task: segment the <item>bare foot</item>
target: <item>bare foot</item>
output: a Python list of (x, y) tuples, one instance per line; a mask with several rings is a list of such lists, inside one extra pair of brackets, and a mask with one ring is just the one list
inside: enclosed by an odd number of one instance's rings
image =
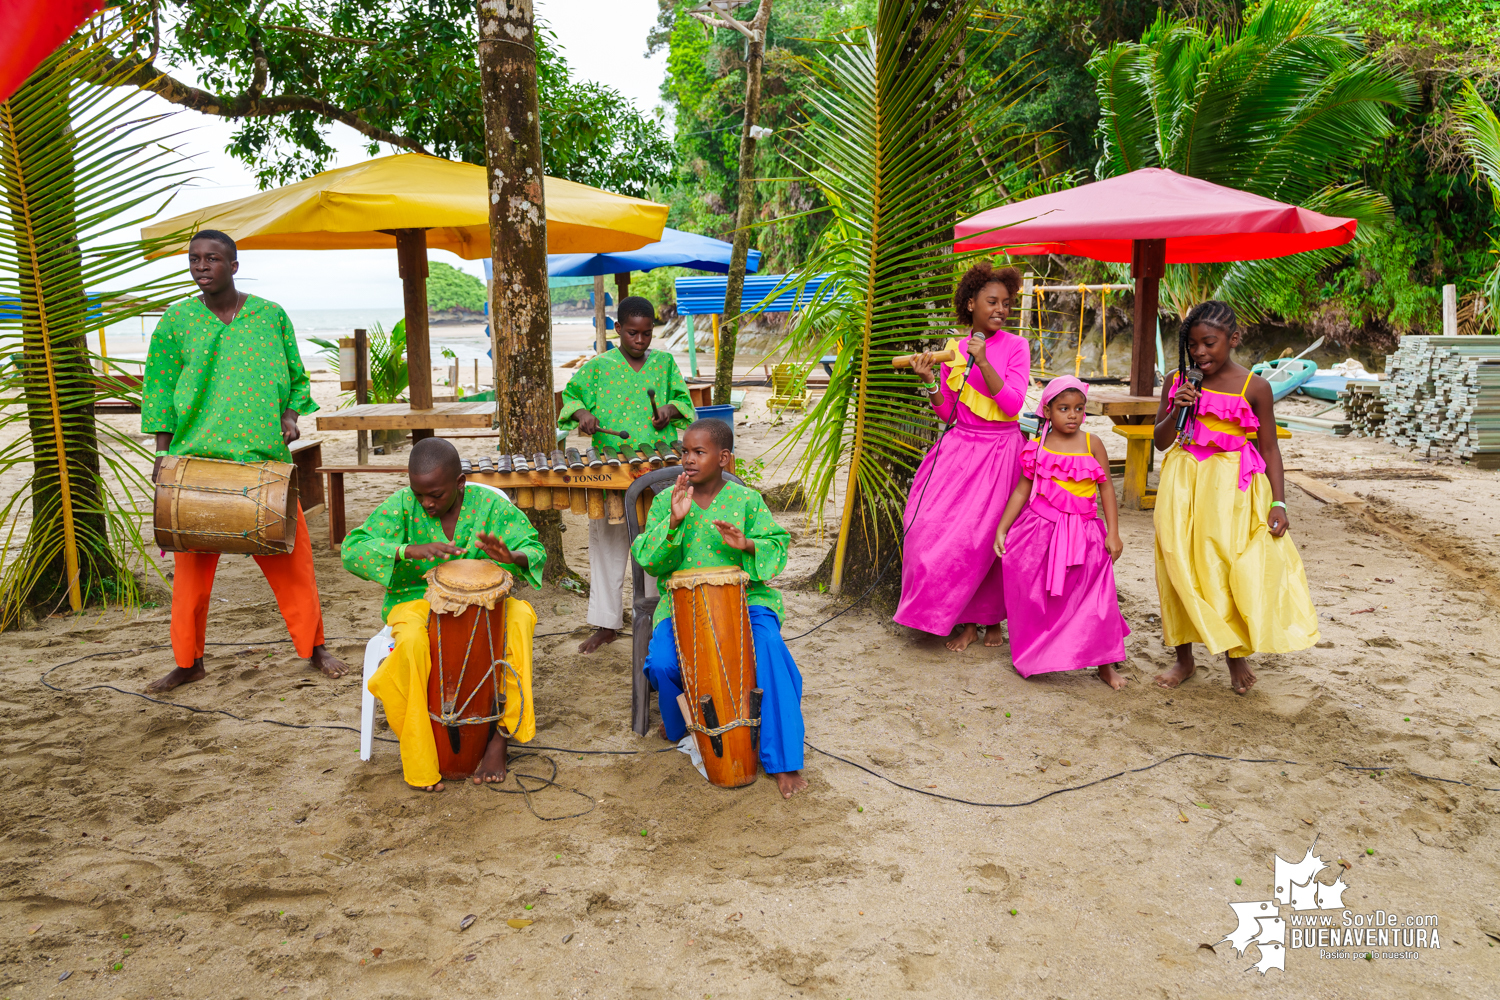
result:
[(977, 626), (971, 623), (965, 625), (959, 635), (945, 643), (946, 648), (951, 651), (960, 652), (964, 650), (978, 638)]
[(618, 636), (617, 630), (608, 628), (598, 627), (579, 647), (579, 652), (586, 654), (593, 653), (603, 646), (616, 640)]
[(195, 660), (191, 668), (185, 670), (179, 667), (174, 668), (166, 675), (152, 682), (147, 686), (146, 691), (150, 693), (162, 693), (173, 689), (183, 684), (197, 681), (202, 679), (207, 675), (201, 657)]
[(1103, 664), (1098, 669), (1098, 675), (1101, 680), (1117, 691), (1123, 688), (1128, 682), (1129, 678), (1119, 673), (1112, 664)]
[(497, 730), (492, 734), (481, 761), (472, 776), (473, 784), (494, 784), (503, 783), (507, 774), (507, 755), (508, 741), (504, 734)]
[(667, 734), (666, 731), (664, 722), (659, 724), (658, 729), (658, 734), (663, 741), (669, 742), (673, 742)]
[(1195, 674), (1196, 667), (1193, 657), (1191, 644), (1185, 644), (1176, 648), (1176, 662), (1172, 668), (1156, 676), (1154, 680), (1158, 686), (1168, 689), (1175, 688)]
[(1249, 667), (1248, 660), (1242, 657), (1238, 658), (1226, 656), (1231, 676), (1231, 685), (1237, 694), (1244, 695), (1256, 682), (1257, 678)]
[(336, 679), (345, 675), (348, 671), (348, 666), (328, 651), (325, 645), (314, 646), (310, 660), (311, 664), (319, 669), (330, 679)]
[(984, 646), (991, 648), (999, 647), (1005, 645), (1006, 639), (1001, 624), (997, 623), (985, 626), (985, 637)]
[(779, 790), (784, 799), (790, 799), (796, 792), (806, 790), (809, 786), (807, 781), (796, 770), (768, 775), (776, 781)]
[(433, 785), (427, 786), (410, 786), (417, 789), (417, 790), (430, 793), (443, 791), (444, 787), (443, 783), (440, 781)]

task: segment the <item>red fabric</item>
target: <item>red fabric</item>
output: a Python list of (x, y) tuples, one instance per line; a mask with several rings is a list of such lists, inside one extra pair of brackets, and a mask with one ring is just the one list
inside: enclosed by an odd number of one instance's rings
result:
[(1331, 217), (1159, 168), (1148, 168), (989, 210), (959, 223), (955, 228), (955, 249), (1005, 248), (1011, 254), (1055, 253), (1077, 255), (1103, 261), (1127, 263), (1132, 260), (1132, 242), (1138, 239), (1166, 239), (1166, 263), (1205, 263), (1272, 258), (1349, 243), (1357, 227), (1353, 219)]
[[(309, 534), (300, 507), (293, 550), (288, 554), (254, 557), (270, 585), (299, 656), (310, 659), (314, 647), (324, 644), (324, 631)], [(203, 657), (205, 648), (207, 616), (219, 553), (177, 552), (175, 557), (170, 631), (175, 662), (178, 667), (190, 670), (195, 659)]]
[(103, 0), (0, 0), (0, 38), (5, 39), (0, 55), (0, 102), (8, 99), (40, 63), (69, 37), (74, 30), (103, 6)]

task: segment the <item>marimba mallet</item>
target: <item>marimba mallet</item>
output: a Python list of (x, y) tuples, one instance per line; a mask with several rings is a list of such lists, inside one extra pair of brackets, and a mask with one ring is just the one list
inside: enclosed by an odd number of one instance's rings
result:
[[(892, 367), (897, 368), (911, 368), (915, 358), (921, 356), (914, 354), (896, 356), (892, 360)], [(956, 358), (956, 353), (950, 349), (932, 354), (934, 363), (952, 363)]]
[(630, 433), (624, 430), (614, 430), (601, 428), (594, 433), (616, 436), (624, 440), (629, 439)]

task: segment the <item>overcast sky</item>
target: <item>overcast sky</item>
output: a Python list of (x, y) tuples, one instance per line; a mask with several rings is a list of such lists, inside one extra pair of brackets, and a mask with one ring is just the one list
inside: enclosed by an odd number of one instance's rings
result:
[[(538, 14), (554, 28), (576, 79), (599, 81), (620, 91), (647, 112), (659, 105), (659, 89), (665, 73), (665, 51), (650, 60), (645, 59), (646, 37), (657, 17), (658, 0), (537, 0)], [(401, 292), (394, 251), (260, 251), (242, 251), (239, 277), (243, 288), (295, 310), (401, 306)], [(182, 191), (170, 207), (171, 214), (242, 197), (257, 191), (252, 173), (224, 152), (235, 126), (228, 121), (190, 111), (179, 111), (173, 120), (173, 129), (187, 131), (178, 141), (192, 154), (201, 179), (193, 188)], [(362, 137), (344, 125), (332, 125), (329, 138), (340, 153), (332, 166), (346, 166), (366, 159)], [(443, 251), (433, 251), (431, 257), (482, 275), (480, 261), (467, 262)], [(165, 101), (157, 101), (162, 110), (173, 110)], [(183, 267), (186, 258), (174, 258)]]

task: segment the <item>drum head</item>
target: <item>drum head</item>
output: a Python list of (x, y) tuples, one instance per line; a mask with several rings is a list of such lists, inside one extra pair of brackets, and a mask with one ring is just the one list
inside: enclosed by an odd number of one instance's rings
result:
[(435, 612), (448, 613), (476, 605), (491, 609), (506, 598), (513, 585), (513, 579), (510, 573), (492, 561), (480, 559), (460, 559), (438, 565), (424, 575), (429, 583), (426, 598)]
[(690, 589), (703, 585), (726, 586), (740, 586), (750, 581), (750, 575), (738, 567), (726, 566), (696, 568), (674, 572), (664, 583), (667, 589)]

